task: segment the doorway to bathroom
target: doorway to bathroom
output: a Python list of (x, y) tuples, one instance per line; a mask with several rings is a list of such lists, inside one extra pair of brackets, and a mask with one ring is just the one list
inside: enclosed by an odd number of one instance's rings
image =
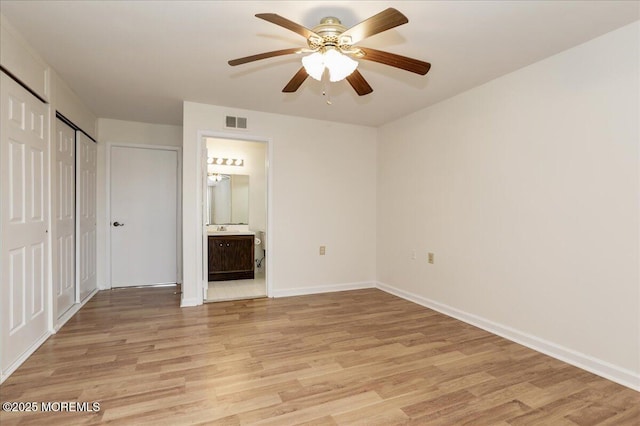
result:
[(267, 143), (263, 142), (213, 137), (203, 137), (206, 148), (206, 175), (204, 179), (203, 207), (204, 237), (203, 257), (206, 269), (207, 284), (204, 294), (204, 302), (215, 302), (266, 297), (267, 293), (267, 228), (268, 166)]

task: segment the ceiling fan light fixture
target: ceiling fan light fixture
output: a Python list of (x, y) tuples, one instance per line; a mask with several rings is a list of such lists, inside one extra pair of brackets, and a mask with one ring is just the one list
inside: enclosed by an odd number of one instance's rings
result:
[(269, 58), (306, 52), (310, 54), (302, 58), (302, 65), (282, 90), (283, 93), (295, 93), (308, 77), (321, 81), (327, 68), (330, 82), (335, 82), (346, 79), (359, 96), (366, 95), (374, 91), (357, 69), (359, 59), (375, 62), (418, 74), (426, 75), (432, 64), (415, 59), (358, 45), (360, 41), (409, 22), (407, 17), (394, 8), (390, 7), (349, 28), (344, 27), (338, 18), (330, 16), (321, 19), (320, 24), (311, 30), (295, 22), (274, 13), (261, 13), (254, 16), (303, 36), (307, 41), (308, 49), (290, 48), (252, 55), (228, 61), (229, 65), (234, 66)]
[(322, 52), (316, 52), (302, 58), (302, 63), (308, 75), (321, 82), (325, 67), (329, 72), (329, 78), (331, 82), (337, 82), (344, 79), (354, 72), (358, 65), (358, 62), (334, 49), (330, 48)]

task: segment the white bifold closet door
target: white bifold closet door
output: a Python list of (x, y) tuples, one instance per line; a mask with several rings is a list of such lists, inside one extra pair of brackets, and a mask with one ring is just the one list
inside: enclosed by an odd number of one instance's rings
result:
[(75, 260), (76, 250), (75, 243), (76, 239), (75, 232), (76, 225), (75, 221), (76, 215), (76, 179), (75, 130), (70, 126), (58, 118), (56, 122), (55, 159), (53, 194), (54, 228), (53, 242), (54, 246), (53, 255), (53, 284), (58, 317), (62, 316), (76, 301), (76, 269)]
[(58, 317), (63, 316), (70, 308), (84, 299), (97, 287), (96, 274), (96, 186), (97, 148), (95, 143), (80, 131), (77, 131), (59, 118), (56, 121), (56, 139), (54, 193), (55, 228), (53, 259), (53, 279)]
[(97, 146), (94, 142), (81, 132), (77, 130), (76, 135), (77, 157), (77, 167), (76, 171), (77, 177), (77, 241), (76, 272), (81, 302), (97, 287), (96, 270), (96, 228), (97, 224), (96, 213), (96, 194)]
[(3, 72), (0, 77), (0, 228), (0, 329), (0, 360), (3, 378), (14, 369), (48, 336), (48, 318), (50, 314), (47, 287), (49, 273), (48, 264), (48, 159), (48, 107)]

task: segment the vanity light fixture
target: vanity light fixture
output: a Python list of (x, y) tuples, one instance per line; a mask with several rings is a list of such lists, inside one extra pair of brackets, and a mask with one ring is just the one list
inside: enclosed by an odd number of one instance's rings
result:
[(207, 162), (209, 164), (221, 165), (232, 166), (244, 166), (244, 160), (242, 159), (223, 158), (221, 157), (208, 157)]
[(220, 182), (224, 178), (222, 174), (216, 173), (208, 173), (207, 175), (209, 180), (212, 182)]

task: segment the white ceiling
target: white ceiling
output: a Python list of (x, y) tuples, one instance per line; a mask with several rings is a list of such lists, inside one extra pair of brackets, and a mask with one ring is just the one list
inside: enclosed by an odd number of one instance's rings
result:
[[(1, 12), (58, 73), (98, 117), (166, 124), (182, 124), (182, 100), (350, 123), (377, 126), (420, 109), (640, 19), (640, 3), (636, 1), (369, 1), (60, 1), (2, 1)], [(337, 16), (348, 28), (392, 5), (408, 17), (409, 23), (363, 40), (360, 45), (420, 59), (432, 63), (431, 71), (424, 77), (369, 61), (361, 61), (359, 69), (374, 89), (373, 94), (358, 97), (346, 81), (330, 84), (331, 106), (323, 100), (321, 83), (308, 78), (295, 94), (285, 94), (280, 91), (300, 67), (300, 57), (295, 55), (274, 58), (234, 67), (228, 65), (227, 60), (263, 52), (306, 45), (305, 39), (295, 33), (255, 17), (256, 13), (273, 12), (312, 29), (323, 16)]]

